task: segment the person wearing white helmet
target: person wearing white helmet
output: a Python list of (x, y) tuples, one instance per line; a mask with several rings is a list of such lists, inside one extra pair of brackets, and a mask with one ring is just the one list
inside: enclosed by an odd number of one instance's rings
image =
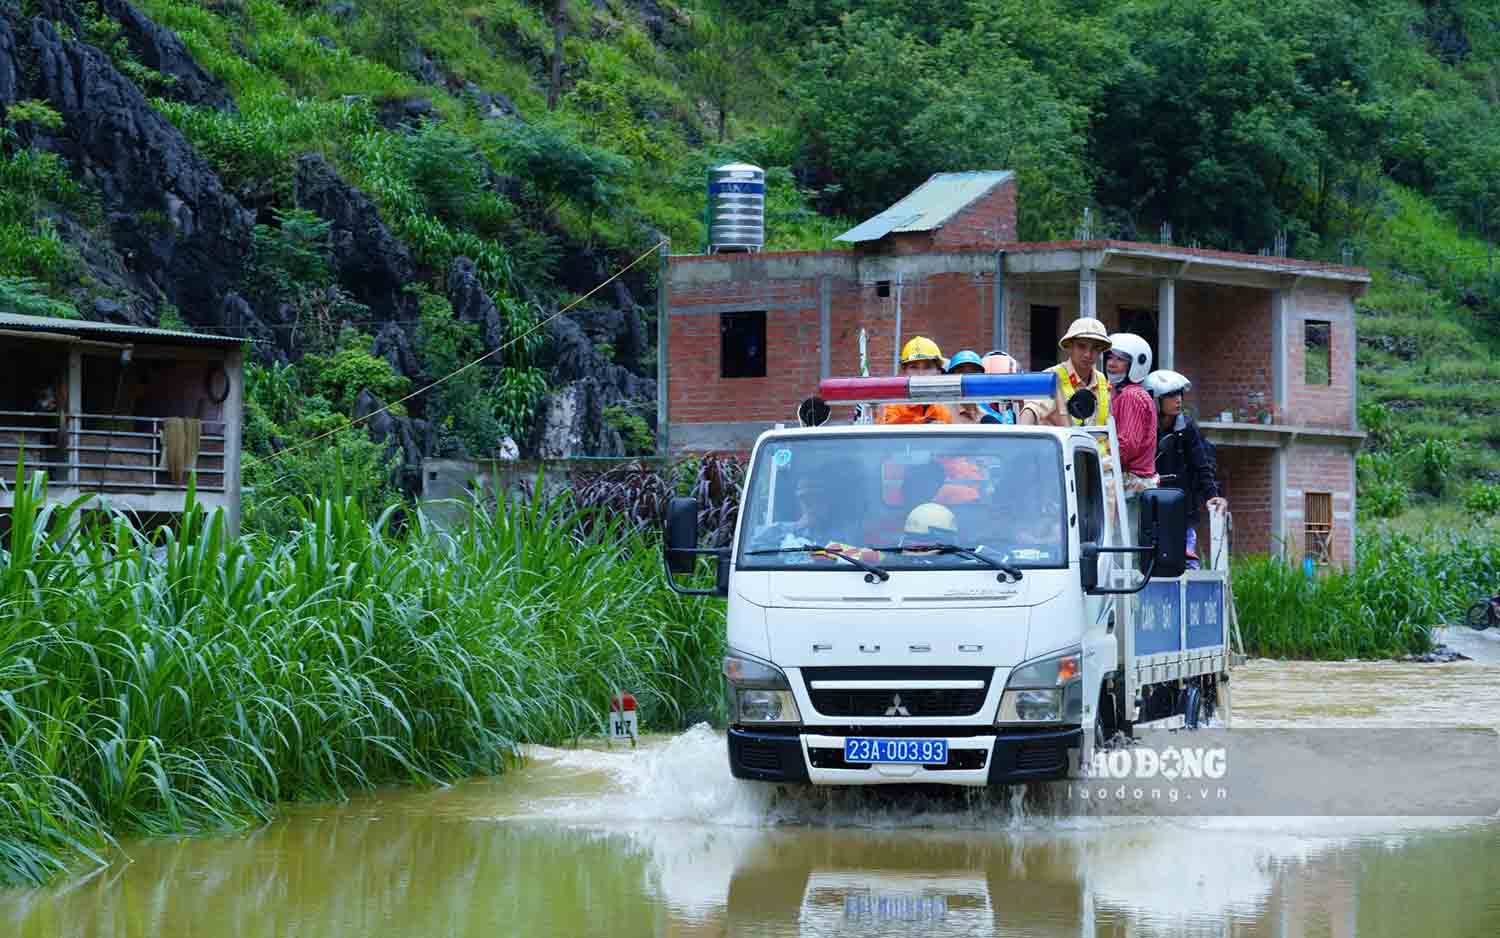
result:
[(1127, 497), (1158, 486), (1156, 463), (1157, 442), (1155, 409), (1151, 396), (1142, 385), (1151, 369), (1152, 351), (1148, 343), (1138, 335), (1130, 333), (1116, 333), (1109, 337), (1111, 346), (1105, 357), (1105, 368), (1113, 391), (1110, 403), (1110, 412), (1116, 424), (1120, 463), (1124, 476), (1124, 486)]
[(1227, 510), (1228, 504), (1217, 481), (1217, 472), (1213, 448), (1204, 438), (1195, 421), (1183, 411), (1183, 397), (1192, 385), (1185, 376), (1175, 371), (1163, 369), (1147, 375), (1145, 386), (1156, 402), (1158, 411), (1156, 463), (1162, 486), (1176, 488), (1185, 492), (1187, 497), (1187, 555), (1189, 568), (1197, 569), (1200, 565), (1196, 549), (1200, 502), (1206, 502), (1211, 511)]

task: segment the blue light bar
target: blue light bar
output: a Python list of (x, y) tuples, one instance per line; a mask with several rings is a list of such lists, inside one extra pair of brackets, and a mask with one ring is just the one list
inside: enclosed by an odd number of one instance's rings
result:
[(1016, 374), (966, 374), (961, 376), (962, 397), (968, 399), (995, 400), (1052, 398), (1056, 394), (1057, 374), (1049, 372)]

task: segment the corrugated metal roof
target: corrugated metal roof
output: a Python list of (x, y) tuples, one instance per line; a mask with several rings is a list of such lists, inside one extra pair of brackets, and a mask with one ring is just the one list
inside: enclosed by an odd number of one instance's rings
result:
[(116, 341), (131, 341), (169, 345), (206, 345), (229, 348), (239, 345), (244, 341), (238, 337), (209, 335), (189, 332), (146, 328), (130, 325), (88, 320), (75, 320), (5, 313), (0, 313), (0, 330), (23, 331)]
[(947, 220), (997, 185), (1013, 176), (1012, 171), (973, 171), (935, 174), (908, 195), (884, 211), (838, 236), (837, 241), (860, 242), (877, 240), (892, 232), (916, 232), (933, 230), (942, 226)]

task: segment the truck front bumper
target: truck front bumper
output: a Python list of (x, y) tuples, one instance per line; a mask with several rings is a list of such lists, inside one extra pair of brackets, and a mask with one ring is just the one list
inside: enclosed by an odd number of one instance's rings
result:
[(843, 761), (845, 736), (791, 730), (780, 732), (742, 730), (731, 727), (728, 732), (728, 754), (733, 777), (761, 781), (824, 785), (937, 784), (972, 787), (1015, 784), (1066, 777), (1069, 767), (1069, 752), (1081, 747), (1081, 728), (1012, 731), (970, 736), (948, 736), (948, 764), (937, 766), (906, 764), (853, 764)]

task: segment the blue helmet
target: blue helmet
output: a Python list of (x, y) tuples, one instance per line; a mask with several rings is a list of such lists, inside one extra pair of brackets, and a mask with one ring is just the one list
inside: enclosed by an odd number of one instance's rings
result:
[(983, 361), (977, 353), (971, 350), (963, 350), (954, 354), (949, 360), (946, 367), (947, 373), (952, 373), (957, 366), (965, 364), (973, 365), (983, 371)]

